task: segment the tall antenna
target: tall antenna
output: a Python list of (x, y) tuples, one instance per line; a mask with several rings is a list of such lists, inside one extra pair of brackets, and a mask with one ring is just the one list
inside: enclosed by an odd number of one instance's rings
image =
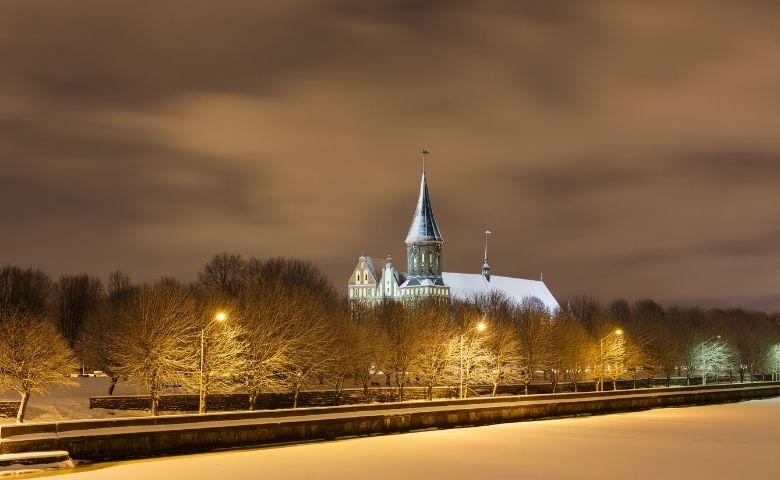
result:
[(488, 253), (488, 237), (493, 233), (489, 230), (486, 230), (485, 233), (485, 249), (484, 258), (485, 262), (487, 262), (488, 256), (487, 251)]
[(425, 161), (426, 155), (429, 155), (429, 152), (423, 147), (421, 152), (422, 160), (422, 165), (423, 173), (425, 173)]

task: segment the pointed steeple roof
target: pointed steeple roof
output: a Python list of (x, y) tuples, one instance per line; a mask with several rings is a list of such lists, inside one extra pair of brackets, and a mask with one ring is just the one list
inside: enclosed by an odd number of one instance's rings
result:
[(407, 244), (418, 242), (444, 242), (435, 220), (430, 200), (425, 172), (423, 170), (421, 181), (419, 197), (412, 222), (407, 236), (405, 242)]

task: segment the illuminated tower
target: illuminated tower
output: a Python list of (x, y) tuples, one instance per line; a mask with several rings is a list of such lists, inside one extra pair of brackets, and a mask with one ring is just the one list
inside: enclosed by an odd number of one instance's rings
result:
[[(443, 250), (444, 241), (441, 235), (434, 216), (429, 195), (426, 175), (423, 167), (419, 196), (412, 222), (405, 242), (407, 249), (407, 279), (401, 287), (401, 293), (403, 297), (442, 296), (449, 297), (449, 289), (444, 283), (442, 276)], [(423, 149), (423, 161), (428, 152)]]

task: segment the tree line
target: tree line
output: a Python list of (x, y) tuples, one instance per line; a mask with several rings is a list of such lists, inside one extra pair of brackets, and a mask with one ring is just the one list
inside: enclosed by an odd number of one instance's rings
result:
[(780, 366), (780, 317), (759, 312), (666, 307), (649, 300), (629, 304), (621, 299), (606, 306), (591, 298), (574, 298), (552, 313), (533, 297), (519, 303), (497, 294), (464, 300), (348, 304), (316, 266), (300, 259), (246, 259), (236, 254), (218, 254), (203, 267), (196, 282), (185, 284), (169, 277), (139, 285), (120, 272), (111, 273), (107, 284), (87, 275), (64, 276), (54, 281), (37, 269), (0, 268), (0, 389), (16, 390), (22, 399), (17, 420), (22, 421), (30, 394), (43, 392), (51, 383), (66, 382), (65, 373), (100, 370), (112, 378), (109, 395), (120, 378), (131, 380), (150, 392), (152, 414), (158, 414), (160, 394), (171, 390), (200, 393), (200, 412), (205, 412), (210, 393), (241, 391), (249, 394), (247, 409), (252, 409), (259, 394), (267, 392), (291, 392), (295, 407), (302, 389), (315, 386), (333, 389), (337, 404), (346, 385), (361, 386), (366, 403), (380, 382), (395, 388), (397, 400), (402, 401), (407, 386), (425, 386), (430, 400), (435, 386), (451, 386), (465, 398), (475, 385), (491, 385), (494, 396), (502, 385), (523, 385), (526, 393), (533, 382), (547, 382), (555, 393), (563, 381), (577, 390), (587, 381), (602, 389), (618, 380), (663, 377), (669, 386), (672, 377), (728, 379), (750, 380), (765, 372), (776, 376)]

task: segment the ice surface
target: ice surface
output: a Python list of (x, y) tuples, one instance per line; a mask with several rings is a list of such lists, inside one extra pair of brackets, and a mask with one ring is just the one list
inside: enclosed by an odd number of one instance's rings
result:
[(780, 398), (711, 406), (660, 409), (633, 413), (506, 424), (482, 427), (442, 430), (299, 445), (104, 464), (67, 474), (66, 478), (76, 480), (95, 480), (129, 478), (188, 480), (223, 478), (240, 479), (320, 479), (357, 480), (438, 479), (455, 480), (478, 479), (626, 479), (639, 480), (776, 478), (774, 461), (780, 448)]

